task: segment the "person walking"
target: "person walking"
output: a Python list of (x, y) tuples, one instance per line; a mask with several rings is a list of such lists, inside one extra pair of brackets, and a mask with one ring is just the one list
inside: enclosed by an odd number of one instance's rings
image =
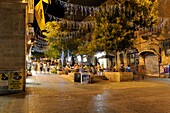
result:
[(92, 65), (90, 66), (91, 72), (92, 76), (93, 75), (97, 74), (97, 72), (94, 66)]
[(97, 66), (96, 69), (97, 67), (97, 72), (98, 76), (101, 76), (102, 74), (102, 70), (99, 62), (97, 62)]
[(35, 66), (35, 72), (37, 75), (38, 67), (38, 63), (36, 61)]
[(42, 73), (43, 69), (43, 63), (41, 61), (39, 65), (41, 66), (39, 66), (40, 70), (40, 73)]
[(47, 65), (44, 61), (43, 65), (43, 69), (44, 73), (46, 73), (47, 67)]
[(47, 62), (47, 67), (46, 65), (47, 69), (48, 74), (50, 71), (50, 64), (51, 63)]
[(80, 64), (79, 68), (79, 72), (82, 73), (84, 72), (84, 68), (83, 64)]

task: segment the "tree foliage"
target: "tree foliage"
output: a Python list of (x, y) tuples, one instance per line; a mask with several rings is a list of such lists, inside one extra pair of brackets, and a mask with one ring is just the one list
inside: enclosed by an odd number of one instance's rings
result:
[[(70, 38), (67, 37), (67, 33), (78, 29), (71, 29), (66, 26), (64, 26), (59, 22), (54, 21), (52, 22), (48, 22), (46, 25), (46, 32), (44, 32), (45, 37), (46, 35), (46, 40), (48, 41), (49, 45), (47, 49), (49, 53), (49, 54), (54, 55), (56, 52), (56, 57), (60, 55), (63, 50), (65, 51), (70, 50), (74, 54), (78, 53), (85, 54), (92, 54), (98, 51), (112, 52), (116, 50), (116, 51), (120, 51), (128, 49), (132, 47), (133, 47), (134, 40), (136, 39), (135, 32), (139, 30), (141, 28), (153, 28), (157, 23), (158, 18), (157, 14), (158, 14), (157, 8), (158, 4), (152, 0), (108, 0), (106, 3), (99, 7), (99, 11), (96, 11), (94, 16), (91, 17), (91, 20), (95, 22), (95, 25), (91, 31), (90, 35), (86, 36), (82, 35), (76, 37)], [(65, 35), (60, 36), (62, 35), (60, 34), (65, 34)]]
[(92, 18), (96, 23), (94, 29), (92, 33), (92, 37), (91, 41), (86, 43), (86, 47), (91, 51), (100, 51), (113, 52), (114, 50), (119, 51), (125, 50), (133, 46), (133, 43), (136, 37), (134, 34), (138, 29), (139, 28), (153, 28), (155, 24), (156, 25), (158, 18), (157, 13), (158, 15), (157, 6), (158, 4), (155, 2), (147, 0), (108, 0), (104, 5), (100, 7), (100, 11), (95, 14), (96, 16)]
[(72, 53), (73, 54), (77, 53), (78, 49), (78, 47), (80, 44), (80, 42), (81, 38), (76, 39), (76, 37), (72, 38), (69, 38), (66, 34), (71, 31), (71, 29), (67, 29), (67, 27), (65, 26), (61, 26), (63, 25), (59, 22), (54, 21), (50, 22), (47, 22), (45, 28), (46, 31), (42, 34), (46, 36), (46, 41), (47, 41), (49, 45), (48, 46), (45, 50), (46, 56), (50, 57), (59, 58), (60, 58), (61, 54), (62, 51), (67, 52), (67, 50), (70, 50)]

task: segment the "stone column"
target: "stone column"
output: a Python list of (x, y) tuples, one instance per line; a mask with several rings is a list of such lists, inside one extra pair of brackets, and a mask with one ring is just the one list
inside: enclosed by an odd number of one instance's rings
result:
[[(22, 71), (24, 80), (24, 84), (25, 83), (26, 69), (26, 37), (25, 39), (26, 33), (26, 4), (24, 4), (20, 1), (22, 0), (1, 0), (0, 5), (0, 47), (0, 71), (13, 71), (11, 70), (18, 71)], [(23, 89), (25, 89), (25, 86), (23, 86)]]

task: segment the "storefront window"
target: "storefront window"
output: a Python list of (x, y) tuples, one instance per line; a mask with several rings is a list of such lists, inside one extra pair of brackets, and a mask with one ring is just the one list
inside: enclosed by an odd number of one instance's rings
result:
[[(127, 56), (128, 60), (128, 64), (136, 64), (134, 63), (139, 64), (139, 57), (138, 53), (129, 53)], [(136, 61), (136, 62), (135, 63), (135, 61)]]
[(166, 56), (170, 56), (170, 41), (166, 41), (162, 42), (163, 50), (164, 48), (165, 54)]

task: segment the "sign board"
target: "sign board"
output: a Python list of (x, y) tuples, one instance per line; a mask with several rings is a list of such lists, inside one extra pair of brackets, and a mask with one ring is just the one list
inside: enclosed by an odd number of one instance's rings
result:
[(10, 73), (9, 80), (9, 88), (8, 86), (9, 90), (22, 90), (23, 88), (23, 73), (19, 71), (14, 71)]

